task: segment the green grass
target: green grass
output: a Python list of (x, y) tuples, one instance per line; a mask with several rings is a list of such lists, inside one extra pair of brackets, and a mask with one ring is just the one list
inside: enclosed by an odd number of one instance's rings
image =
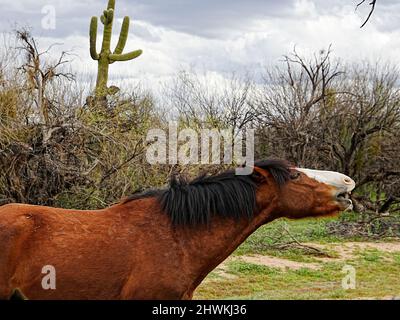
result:
[(400, 266), (400, 253), (393, 253), (392, 257), (393, 255), (393, 258), (394, 262)]
[(262, 227), (250, 236), (247, 241), (240, 246), (236, 253), (239, 254), (246, 254), (250, 252), (255, 253), (262, 253), (266, 246), (272, 244), (277, 237), (284, 241), (285, 240), (290, 240), (290, 237), (284, 233), (284, 228), (287, 227), (290, 231), (290, 233), (300, 241), (305, 242), (315, 241), (323, 243), (342, 241), (341, 239), (334, 236), (328, 235), (326, 228), (326, 223), (335, 219), (336, 218), (322, 218), (320, 219), (308, 219), (296, 220), (282, 219), (276, 220)]
[[(234, 255), (260, 254), (273, 256), (290, 259), (295, 261), (308, 262), (315, 261), (315, 256), (310, 252), (306, 255), (303, 248), (288, 248), (281, 250), (274, 249), (273, 245), (277, 238), (279, 243), (286, 243), (292, 241), (291, 237), (285, 232), (285, 228), (289, 230), (291, 235), (301, 242), (315, 242), (322, 243), (341, 242), (343, 239), (328, 234), (326, 228), (326, 223), (334, 220), (335, 218), (323, 218), (319, 219), (308, 219), (296, 220), (280, 219), (273, 222), (262, 227), (254, 233), (235, 251)], [(332, 254), (330, 251), (326, 253)]]
[(256, 275), (261, 273), (264, 274), (273, 274), (277, 273), (277, 269), (275, 268), (271, 268), (266, 266), (250, 263), (248, 263), (240, 261), (231, 261), (229, 264), (229, 270), (228, 268), (229, 273), (231, 273), (237, 275)]
[(195, 294), (195, 299), (349, 299), (374, 297), (379, 298), (390, 296), (400, 296), (400, 278), (398, 277), (400, 264), (398, 255), (394, 261), (390, 262), (374, 258), (370, 260), (368, 255), (363, 254), (350, 264), (356, 269), (356, 289), (343, 290), (341, 282), (344, 275), (342, 269), (347, 262), (335, 263), (323, 263), (320, 271), (303, 268), (296, 270), (289, 269), (283, 270), (241, 262), (229, 263), (229, 273), (235, 274), (238, 278), (230, 279), (210, 279), (200, 286)]
[[(226, 263), (226, 271), (235, 277), (225, 278), (211, 273), (195, 292), (194, 299), (338, 299), (381, 298), (391, 296), (400, 296), (400, 253), (392, 253), (371, 249), (364, 250), (355, 249), (352, 256), (345, 260), (331, 259), (318, 260), (318, 257), (300, 249), (280, 250), (272, 249), (269, 245), (273, 242), (272, 238), (279, 236), (284, 228), (288, 228), (293, 236), (301, 242), (320, 243), (329, 247), (330, 242), (341, 243), (345, 240), (327, 235), (325, 224), (332, 219), (304, 220), (293, 221), (285, 220), (276, 221), (261, 228), (256, 232), (233, 254), (235, 258)], [(294, 261), (319, 263), (320, 269), (316, 270), (307, 268), (293, 269), (280, 269), (241, 261), (238, 256), (259, 254), (278, 257)], [(346, 264), (354, 267), (356, 271), (356, 288), (346, 290), (342, 288), (342, 280), (345, 275), (341, 270)], [(333, 247), (330, 253), (335, 257)], [(287, 235), (282, 240), (290, 240)]]
[(382, 260), (383, 254), (381, 251), (374, 249), (373, 250), (369, 249), (370, 250), (365, 250), (361, 252), (361, 255), (364, 260), (368, 262), (378, 262)]

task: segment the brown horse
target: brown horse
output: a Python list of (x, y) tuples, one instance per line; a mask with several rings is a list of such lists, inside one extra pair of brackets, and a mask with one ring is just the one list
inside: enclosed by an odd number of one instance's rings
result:
[[(8, 299), (17, 287), (30, 299), (191, 299), (195, 289), (208, 274), (237, 248), (251, 233), (264, 224), (280, 217), (299, 218), (329, 215), (352, 207), (347, 195), (355, 186), (354, 181), (347, 176), (334, 172), (294, 168), (281, 161), (269, 160), (256, 163), (252, 175), (238, 177), (233, 170), (217, 175), (200, 177), (190, 182), (173, 177), (168, 188), (148, 191), (134, 195), (120, 203), (103, 210), (87, 211), (69, 210), (20, 204), (11, 204), (0, 207), (0, 299)], [(42, 280), (47, 274), (41, 273), (44, 266), (54, 266), (55, 288), (43, 287)]]

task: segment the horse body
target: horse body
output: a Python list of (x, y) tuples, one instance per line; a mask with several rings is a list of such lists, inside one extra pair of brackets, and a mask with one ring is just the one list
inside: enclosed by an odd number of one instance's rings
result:
[[(163, 274), (161, 269), (156, 270), (147, 266), (164, 265), (167, 259), (178, 262), (178, 252), (171, 251), (169, 257), (162, 254), (166, 251), (164, 246), (172, 241), (172, 237), (164, 232), (163, 221), (167, 218), (154, 211), (154, 219), (142, 219), (143, 209), (147, 206), (140, 203), (142, 210), (137, 211), (124, 208), (112, 208), (96, 211), (83, 211), (65, 210), (36, 206), (8, 205), (0, 208), (0, 283), (0, 298), (6, 298), (13, 288), (20, 288), (28, 298), (73, 299), (116, 299), (136, 297), (146, 298), (146, 291), (152, 290), (150, 283), (156, 278), (162, 287), (162, 278), (171, 275)], [(56, 271), (56, 290), (43, 290), (41, 280), (44, 276), (41, 269), (47, 265), (54, 266)], [(134, 281), (135, 274), (141, 278), (140, 282)], [(149, 198), (140, 202), (150, 202)]]
[[(194, 290), (207, 274), (235, 250), (262, 222), (255, 220), (250, 222), (246, 219), (226, 221), (215, 219), (212, 230), (204, 226), (195, 232), (173, 226), (154, 200), (149, 198), (124, 206), (119, 205), (102, 210), (92, 211), (67, 210), (44, 207), (13, 204), (0, 207), (0, 299), (7, 299), (14, 288), (18, 288), (31, 299), (190, 299)], [(57, 286), (55, 290), (44, 290), (41, 283), (43, 277), (42, 268), (47, 265), (55, 266)], [(147, 209), (152, 210), (150, 220)], [(141, 210), (135, 210), (135, 206), (139, 206)]]
[[(291, 210), (291, 217), (330, 214), (346, 207), (340, 201), (333, 201), (333, 195), (338, 189), (302, 175), (301, 180), (288, 181), (281, 189), (265, 168), (258, 171), (255, 203), (257, 209), (251, 217), (241, 216), (212, 215), (209, 222), (190, 225), (176, 225), (156, 196), (140, 197), (100, 210), (89, 211), (69, 210), (38, 206), (13, 204), (0, 207), (0, 299), (7, 299), (15, 288), (19, 288), (29, 299), (190, 299), (194, 291), (208, 273), (226, 258), (253, 232), (263, 224), (280, 217)], [(56, 289), (46, 289), (42, 286), (42, 267), (51, 265), (56, 269)], [(202, 199), (212, 195), (222, 196), (210, 180), (205, 183), (212, 186), (210, 193), (199, 192)], [(230, 195), (232, 185), (227, 189), (222, 189), (232, 201), (241, 201)], [(307, 199), (299, 197), (304, 191), (312, 192)], [(218, 198), (227, 208), (231, 208), (225, 200)], [(179, 198), (179, 203), (184, 199), (189, 202), (195, 200), (187, 198)], [(288, 194), (293, 195), (294, 190), (301, 193), (288, 198)], [(239, 189), (245, 193), (251, 189)], [(174, 199), (172, 204), (179, 205)], [(178, 208), (189, 208), (182, 205)], [(241, 198), (236, 192), (236, 198)]]

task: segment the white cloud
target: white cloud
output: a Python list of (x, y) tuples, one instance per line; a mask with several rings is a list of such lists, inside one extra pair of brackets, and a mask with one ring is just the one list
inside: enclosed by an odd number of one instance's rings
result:
[[(266, 65), (278, 63), (283, 54), (289, 53), (296, 44), (298, 52), (311, 53), (332, 44), (335, 55), (349, 60), (364, 59), (376, 59), (391, 60), (395, 63), (399, 63), (400, 51), (400, 30), (399, 26), (400, 5), (394, 1), (379, 4), (373, 17), (364, 29), (359, 28), (365, 16), (364, 11), (355, 13), (355, 3), (343, 0), (301, 0), (280, 2), (253, 0), (244, 2), (235, 0), (229, 5), (221, 1), (186, 1), (184, 6), (181, 1), (136, 0), (131, 6), (125, 1), (117, 1), (117, 12), (118, 22), (114, 28), (113, 44), (117, 42), (122, 15), (135, 13), (125, 51), (144, 49), (144, 54), (134, 61), (115, 63), (110, 67), (110, 83), (133, 83), (141, 81), (150, 87), (159, 87), (160, 83), (169, 80), (178, 70), (191, 68), (198, 69), (222, 77), (229, 76), (231, 72), (260, 71)], [(15, 12), (21, 11), (21, 16), (33, 25), (40, 17), (34, 5), (53, 3), (57, 7), (58, 17), (58, 29), (53, 33), (48, 33), (35, 29), (43, 48), (54, 42), (61, 42), (65, 44), (56, 50), (73, 50), (76, 55), (73, 63), (74, 69), (82, 75), (91, 74), (94, 78), (96, 71), (96, 62), (91, 60), (88, 50), (88, 27), (90, 15), (100, 13), (105, 1), (84, 0), (58, 1), (41, 1), (22, 0), (8, 8), (9, 12), (8, 19), (19, 19)], [(101, 24), (99, 24), (98, 43), (99, 49), (102, 38)]]

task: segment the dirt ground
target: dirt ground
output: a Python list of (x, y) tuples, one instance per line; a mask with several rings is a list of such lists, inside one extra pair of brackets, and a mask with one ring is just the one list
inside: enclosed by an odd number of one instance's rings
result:
[[(400, 242), (342, 242), (340, 243), (321, 244), (311, 243), (303, 243), (305, 244), (333, 254), (332, 257), (316, 257), (315, 259), (321, 262), (345, 261), (354, 258), (357, 252), (368, 250), (377, 250), (391, 253), (396, 252), (400, 252)], [(290, 269), (297, 270), (303, 268), (318, 270), (322, 268), (322, 264), (318, 263), (304, 262), (300, 262), (278, 257), (256, 254), (251, 255), (231, 256), (216, 268), (215, 273), (224, 278), (231, 279), (237, 278), (236, 276), (227, 272), (226, 265), (231, 261), (240, 261), (274, 268), (285, 269)]]

